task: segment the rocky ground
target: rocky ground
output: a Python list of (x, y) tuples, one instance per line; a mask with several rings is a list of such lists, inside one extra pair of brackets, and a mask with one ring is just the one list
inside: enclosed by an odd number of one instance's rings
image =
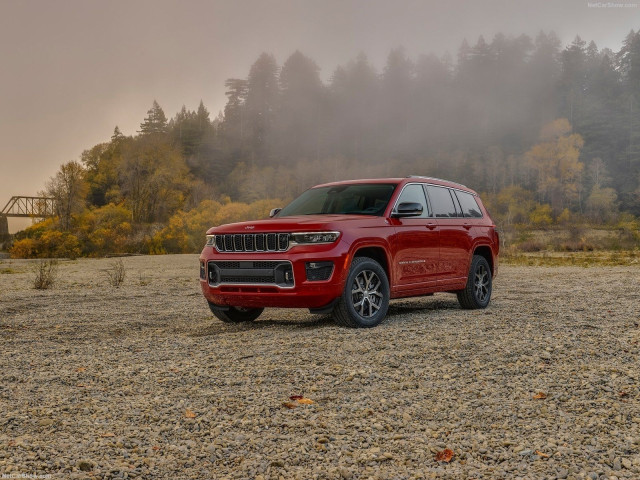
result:
[[(0, 260), (0, 472), (9, 476), (51, 474), (51, 478), (380, 479), (444, 478), (448, 479), (640, 478), (640, 267), (501, 267), (491, 306), (486, 311), (461, 311), (452, 294), (393, 302), (386, 322), (371, 330), (352, 330), (336, 327), (328, 316), (313, 316), (303, 310), (266, 310), (260, 319), (249, 325), (226, 325), (212, 317), (199, 291), (197, 256), (125, 257), (126, 279), (120, 289), (109, 286), (105, 272), (112, 267), (112, 259), (63, 261), (53, 290), (33, 290), (32, 261)], [(449, 462), (437, 460), (437, 454), (448, 448), (454, 453)], [(290, 400), (298, 394), (314, 402)]]

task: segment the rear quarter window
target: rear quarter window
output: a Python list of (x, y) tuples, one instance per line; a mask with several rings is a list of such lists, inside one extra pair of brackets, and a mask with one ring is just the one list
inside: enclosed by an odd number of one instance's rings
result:
[(462, 209), (462, 216), (468, 218), (480, 218), (483, 216), (480, 208), (474, 196), (468, 193), (460, 191), (455, 191), (455, 195), (456, 195), (459, 201), (460, 205)]

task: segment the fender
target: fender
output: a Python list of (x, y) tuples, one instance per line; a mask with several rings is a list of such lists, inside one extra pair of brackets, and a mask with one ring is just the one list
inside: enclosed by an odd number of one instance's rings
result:
[(378, 248), (383, 250), (385, 255), (387, 276), (389, 281), (390, 287), (394, 284), (395, 280), (392, 266), (393, 266), (388, 238), (362, 238), (354, 241), (351, 245), (348, 253), (346, 257), (343, 272), (343, 277), (341, 280), (343, 286), (346, 281), (352, 261), (358, 251), (367, 248)]

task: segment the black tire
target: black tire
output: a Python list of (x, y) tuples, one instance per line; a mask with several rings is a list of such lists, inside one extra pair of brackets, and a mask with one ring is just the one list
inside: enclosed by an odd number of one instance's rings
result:
[(376, 326), (383, 321), (387, 313), (389, 305), (390, 291), (387, 275), (379, 263), (368, 257), (356, 257), (352, 263), (342, 296), (333, 310), (333, 316), (337, 324), (351, 328), (368, 328)]
[(253, 321), (259, 317), (265, 308), (251, 308), (229, 307), (228, 310), (222, 310), (216, 305), (209, 303), (209, 306), (213, 314), (219, 319), (226, 323), (236, 323)]
[(460, 306), (464, 309), (483, 309), (487, 307), (490, 301), (492, 290), (492, 276), (489, 264), (484, 256), (474, 255), (472, 259), (471, 265), (466, 285), (464, 289), (456, 292)]

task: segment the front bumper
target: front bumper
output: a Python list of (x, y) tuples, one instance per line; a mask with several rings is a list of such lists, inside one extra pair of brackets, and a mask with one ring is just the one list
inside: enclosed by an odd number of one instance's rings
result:
[[(348, 271), (348, 246), (341, 239), (337, 243), (297, 246), (285, 252), (261, 252), (221, 253), (209, 246), (204, 248), (200, 256), (201, 268), (200, 284), (205, 298), (211, 303), (221, 306), (232, 306), (248, 308), (271, 307), (294, 308), (322, 308), (341, 296)], [(236, 281), (228, 278), (224, 281), (220, 281), (219, 269), (210, 282), (210, 269), (226, 262), (237, 262), (251, 264), (277, 262), (281, 264), (290, 263), (293, 275), (293, 284), (285, 284), (279, 280), (272, 283), (253, 283), (249, 280)], [(328, 279), (315, 281), (307, 279), (307, 263), (333, 262), (333, 271)]]

